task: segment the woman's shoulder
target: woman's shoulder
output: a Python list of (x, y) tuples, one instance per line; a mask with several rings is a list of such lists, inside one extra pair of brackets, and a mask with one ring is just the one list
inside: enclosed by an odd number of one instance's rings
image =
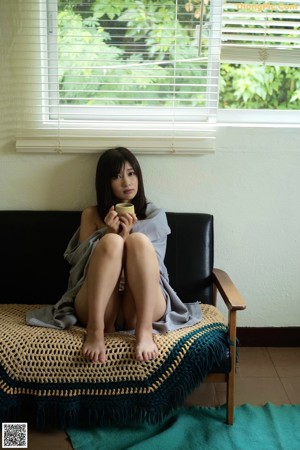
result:
[(146, 217), (149, 218), (156, 217), (154, 216), (161, 215), (165, 215), (165, 211), (161, 208), (156, 206), (153, 202), (147, 202), (146, 211)]
[(91, 206), (89, 206), (84, 209), (83, 208), (82, 214), (83, 216), (88, 217), (90, 218), (95, 217), (98, 215), (97, 206), (95, 205)]
[(88, 206), (82, 211), (82, 215), (91, 219), (97, 219), (101, 220), (100, 216), (99, 215), (98, 210), (96, 205), (92, 205), (94, 206)]
[(164, 209), (156, 206), (154, 203), (150, 202), (147, 203), (146, 214), (146, 220), (143, 222), (146, 224), (153, 227), (153, 229), (159, 230), (159, 233), (165, 233), (169, 234), (170, 232), (170, 227), (169, 229), (166, 213)]
[(93, 206), (86, 207), (82, 212), (81, 217), (81, 223), (89, 223), (90, 225), (94, 225), (95, 229), (96, 230), (101, 228), (105, 226), (98, 212), (97, 206), (93, 204)]

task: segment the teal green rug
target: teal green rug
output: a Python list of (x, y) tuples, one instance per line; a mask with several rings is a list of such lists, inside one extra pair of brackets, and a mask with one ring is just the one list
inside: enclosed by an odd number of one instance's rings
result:
[(235, 422), (233, 426), (225, 425), (226, 411), (225, 406), (214, 408), (195, 407), (178, 409), (160, 423), (155, 425), (146, 424), (142, 426), (132, 427), (109, 427), (86, 430), (67, 429), (67, 433), (75, 450), (123, 450), (127, 449), (134, 450), (193, 450), (197, 449), (208, 450), (248, 450), (252, 449), (259, 450), (300, 450), (300, 405), (289, 405), (276, 406), (269, 403), (261, 407), (257, 407), (246, 404), (235, 408)]

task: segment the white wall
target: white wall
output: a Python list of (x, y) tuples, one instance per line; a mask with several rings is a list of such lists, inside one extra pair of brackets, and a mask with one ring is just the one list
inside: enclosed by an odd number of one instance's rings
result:
[[(225, 269), (234, 280), (247, 302), (247, 310), (239, 314), (238, 326), (299, 326), (300, 314), (300, 289), (299, 285), (300, 261), (300, 210), (298, 197), (300, 193), (300, 131), (291, 129), (238, 128), (222, 127), (218, 132), (216, 152), (205, 156), (140, 156), (148, 198), (169, 211), (191, 211), (212, 213), (215, 218), (215, 266)], [(13, 38), (7, 33), (0, 18), (0, 61), (1, 65), (0, 102), (0, 209), (40, 209), (77, 210), (95, 202), (94, 179), (97, 155), (49, 155), (15, 154), (14, 94), (10, 67), (9, 50)], [(11, 7), (16, 3), (12, 0)]]

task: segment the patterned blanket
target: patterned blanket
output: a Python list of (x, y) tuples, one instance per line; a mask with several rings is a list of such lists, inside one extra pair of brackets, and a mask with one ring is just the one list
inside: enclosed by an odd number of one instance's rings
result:
[(222, 314), (211, 305), (201, 305), (203, 318), (198, 324), (171, 332), (154, 336), (159, 352), (159, 357), (154, 361), (140, 363), (135, 360), (134, 336), (124, 333), (111, 333), (106, 335), (107, 360), (105, 364), (93, 363), (84, 359), (81, 353), (85, 332), (83, 328), (76, 326), (63, 330), (35, 327), (31, 327), (25, 324), (25, 314), (33, 305), (0, 305), (0, 422), (25, 421), (39, 427), (53, 427), (60, 428), (84, 426), (96, 426), (115, 423), (121, 425), (147, 422), (154, 423), (163, 419), (173, 409), (181, 405), (188, 394), (203, 381), (213, 365), (225, 352), (228, 345), (227, 330)]

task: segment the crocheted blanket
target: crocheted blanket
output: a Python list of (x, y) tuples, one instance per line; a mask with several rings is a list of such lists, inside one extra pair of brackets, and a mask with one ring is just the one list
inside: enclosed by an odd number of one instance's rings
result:
[(203, 380), (215, 362), (225, 353), (228, 346), (227, 330), (222, 314), (211, 305), (201, 305), (203, 318), (198, 324), (171, 332), (154, 336), (160, 354), (156, 360), (142, 363), (135, 360), (134, 354), (134, 336), (122, 333), (111, 333), (106, 335), (107, 360), (105, 364), (93, 363), (84, 359), (81, 353), (85, 332), (83, 328), (76, 326), (63, 330), (35, 327), (31, 327), (25, 324), (25, 314), (33, 305), (0, 305), (0, 422), (25, 421), (39, 427), (53, 427), (60, 428), (84, 426), (96, 426), (115, 423), (122, 425), (128, 424), (153, 423), (160, 421), (173, 409), (181, 406), (185, 399)]

